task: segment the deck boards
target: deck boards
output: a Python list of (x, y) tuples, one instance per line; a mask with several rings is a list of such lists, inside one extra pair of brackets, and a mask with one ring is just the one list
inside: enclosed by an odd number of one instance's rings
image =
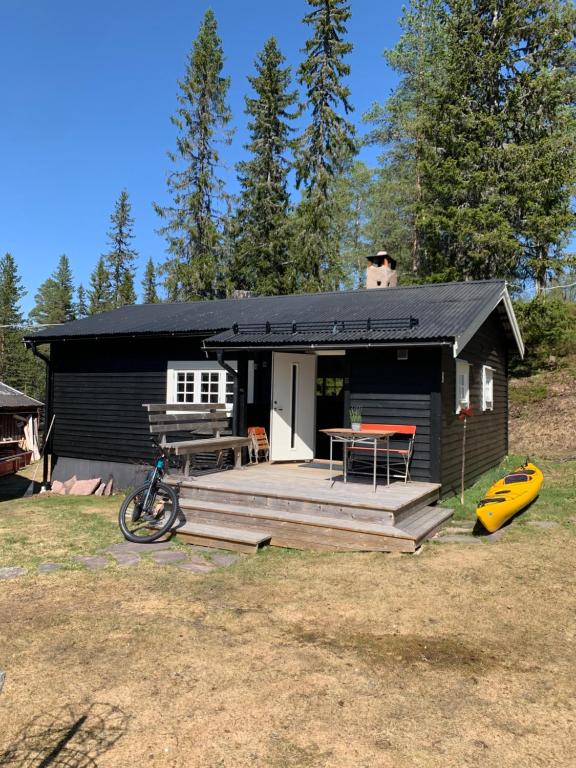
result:
[(336, 476), (334, 483), (330, 483), (328, 465), (316, 464), (276, 465), (265, 464), (244, 467), (239, 471), (231, 471), (194, 478), (173, 477), (175, 481), (180, 481), (181, 488), (203, 488), (216, 491), (228, 491), (239, 494), (266, 495), (274, 498), (291, 499), (315, 503), (336, 504), (364, 509), (385, 511), (393, 513), (408, 510), (414, 505), (419, 506), (438, 500), (440, 484), (418, 482), (379, 484), (374, 493), (371, 482), (350, 481), (344, 484), (341, 474)]
[[(374, 493), (371, 481), (343, 483), (341, 474), (331, 483), (327, 463), (316, 462), (300, 464), (259, 464), (241, 469), (194, 477), (168, 476), (168, 482), (179, 485), (180, 505), (187, 522), (182, 531), (188, 526), (218, 526), (233, 533), (229, 537), (230, 541), (250, 530), (268, 535), (272, 546), (334, 551), (390, 551), (413, 552), (430, 531), (435, 530), (451, 515), (451, 511), (429, 506), (438, 499), (440, 485), (432, 483), (397, 482), (388, 487), (381, 484)], [(222, 538), (219, 545), (226, 548), (226, 541)]]

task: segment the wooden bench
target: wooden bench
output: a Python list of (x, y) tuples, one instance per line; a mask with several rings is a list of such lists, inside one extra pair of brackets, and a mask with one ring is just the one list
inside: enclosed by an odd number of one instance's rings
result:
[[(162, 403), (142, 405), (148, 410), (150, 432), (158, 436), (159, 444), (176, 455), (185, 457), (184, 475), (189, 475), (191, 456), (202, 453), (219, 453), (218, 465), (224, 451), (230, 450), (234, 452), (235, 467), (240, 469), (242, 448), (252, 446), (252, 437), (232, 436), (233, 435), (221, 436), (222, 432), (230, 426), (225, 404), (209, 404), (203, 405)], [(199, 435), (197, 439), (176, 440), (168, 437), (180, 432)]]

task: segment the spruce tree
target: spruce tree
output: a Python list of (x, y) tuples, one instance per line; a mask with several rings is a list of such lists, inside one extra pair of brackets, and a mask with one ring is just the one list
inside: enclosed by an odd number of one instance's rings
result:
[(362, 119), (372, 126), (364, 142), (383, 147), (368, 215), (371, 240), (378, 241), (398, 260), (400, 270), (417, 278), (421, 272), (421, 262), (425, 255), (419, 215), (422, 205), (423, 181), (423, 165), (428, 155), (435, 151), (426, 132), (430, 119), (430, 112), (442, 92), (444, 80), (444, 58), (446, 54), (446, 5), (444, 0), (414, 0), (404, 9), (400, 24), (402, 33), (396, 45), (384, 54), (386, 61), (400, 76), (399, 84), (384, 105), (374, 104)]
[(344, 58), (352, 49), (352, 45), (345, 41), (346, 24), (351, 15), (349, 3), (345, 0), (307, 0), (311, 10), (303, 19), (312, 29), (312, 33), (304, 48), (305, 58), (298, 70), (299, 83), (304, 86), (310, 110), (310, 122), (300, 138), (297, 153), (297, 185), (303, 188), (302, 200), (296, 213), (291, 265), (292, 289), (307, 291), (337, 288), (343, 276), (339, 255), (339, 237), (332, 224), (337, 215), (333, 193), (334, 182), (347, 168), (355, 152), (353, 125), (345, 117), (353, 110), (349, 101), (349, 89), (342, 81), (351, 71)]
[(88, 291), (88, 296), (89, 302), (88, 311), (90, 315), (110, 310), (113, 306), (110, 275), (108, 271), (103, 257), (101, 256), (98, 261), (96, 267), (90, 277), (90, 287)]
[(223, 183), (216, 172), (220, 162), (219, 144), (231, 142), (231, 135), (227, 128), (231, 115), (226, 100), (230, 79), (222, 76), (224, 57), (215, 17), (210, 9), (205, 14), (197, 37), (189, 54), (185, 76), (180, 82), (179, 107), (172, 120), (178, 131), (176, 152), (168, 154), (175, 167), (167, 179), (168, 191), (172, 198), (172, 205), (164, 206), (155, 203), (155, 209), (164, 222), (159, 231), (167, 240), (169, 257), (163, 266), (166, 288), (169, 300), (192, 300), (204, 297), (214, 297), (218, 290), (221, 229), (219, 223), (219, 206), (223, 198)]
[(279, 50), (275, 37), (270, 37), (255, 62), (256, 75), (248, 78), (256, 97), (246, 97), (246, 112), (249, 116), (250, 141), (246, 146), (251, 158), (237, 165), (241, 190), (241, 194), (236, 223), (238, 235), (235, 245), (235, 256), (231, 272), (235, 288), (254, 291), (261, 294), (279, 294), (285, 289), (285, 274), (289, 253), (288, 215), (290, 202), (287, 186), (287, 180), (291, 165), (286, 155), (291, 146), (290, 134), (293, 129), (288, 122), (297, 115), (291, 108), (297, 100), (297, 92), (290, 90), (290, 68), (283, 66), (285, 59)]
[(35, 304), (30, 313), (30, 319), (37, 324), (44, 325), (65, 323), (75, 318), (75, 308), (73, 298), (73, 279), (69, 260), (66, 255), (61, 255), (57, 267), (52, 276), (41, 284), (35, 296)]
[(87, 299), (86, 292), (83, 286), (83, 284), (79, 284), (77, 291), (76, 313), (76, 317), (80, 319), (88, 316), (89, 312)]
[(574, 262), (566, 247), (576, 224), (575, 212), (572, 204), (576, 186), (576, 114), (573, 107), (576, 90), (576, 54), (574, 43), (576, 32), (576, 10), (573, 4), (556, 0), (531, 0), (526, 3), (525, 14), (529, 24), (524, 25), (525, 31), (517, 36), (517, 45), (522, 47), (522, 66), (518, 65), (513, 94), (513, 109), (515, 116), (512, 128), (516, 170), (510, 175), (511, 191), (518, 201), (515, 226), (523, 249), (518, 277), (535, 282), (537, 292), (543, 291), (549, 281), (568, 273)]
[(157, 281), (155, 267), (151, 257), (146, 264), (144, 278), (142, 282), (143, 299), (143, 303), (150, 304), (159, 303), (159, 299), (157, 289)]
[(574, 89), (573, 62), (574, 10), (571, 4), (555, 0), (511, 0), (503, 4), (484, 0), (453, 0), (448, 3), (443, 81), (423, 127), (425, 144), (434, 149), (422, 161), (422, 197), (418, 216), (426, 255), (423, 273), (450, 278), (533, 277), (543, 285), (557, 260), (573, 220), (569, 200), (574, 187), (574, 118), (571, 108)]
[(20, 301), (26, 293), (19, 275), (15, 259), (10, 253), (6, 253), (0, 260), (0, 380), (10, 385), (22, 390), (26, 389), (27, 378), (26, 374), (28, 361), (23, 343), (23, 331), (22, 327), (23, 317), (20, 307)]
[(110, 218), (111, 222), (111, 228), (108, 233), (109, 249), (104, 257), (110, 276), (111, 303), (113, 308), (135, 303), (136, 297), (134, 286), (134, 263), (138, 253), (132, 248), (131, 243), (134, 237), (133, 232), (134, 219), (131, 215), (131, 205), (127, 190), (122, 190), (116, 202)]

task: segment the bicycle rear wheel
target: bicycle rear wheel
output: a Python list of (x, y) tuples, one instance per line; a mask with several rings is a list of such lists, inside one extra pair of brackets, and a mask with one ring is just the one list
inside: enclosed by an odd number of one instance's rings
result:
[(119, 526), (125, 538), (131, 542), (148, 543), (158, 540), (172, 528), (178, 514), (178, 501), (176, 493), (172, 487), (163, 483), (157, 483), (152, 487), (148, 484), (137, 489), (127, 496), (120, 509), (119, 516)]

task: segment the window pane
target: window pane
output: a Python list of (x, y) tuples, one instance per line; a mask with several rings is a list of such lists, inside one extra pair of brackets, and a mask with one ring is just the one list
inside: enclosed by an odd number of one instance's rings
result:
[(231, 374), (227, 372), (226, 376), (225, 389), (225, 403), (233, 403), (234, 395), (234, 380)]
[(194, 403), (194, 371), (176, 371), (176, 403)]

